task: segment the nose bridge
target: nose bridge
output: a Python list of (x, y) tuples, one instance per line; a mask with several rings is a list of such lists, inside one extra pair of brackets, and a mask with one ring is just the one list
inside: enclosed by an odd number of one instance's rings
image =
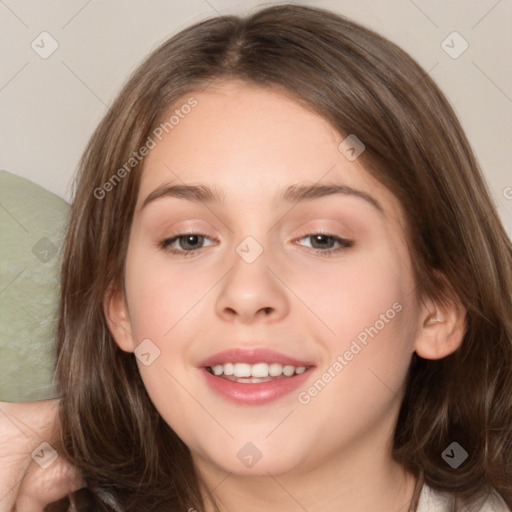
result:
[(260, 316), (277, 319), (288, 313), (288, 302), (284, 287), (271, 270), (273, 265), (270, 259), (272, 252), (269, 248), (258, 241), (256, 236), (260, 239), (264, 237), (267, 245), (269, 238), (264, 235), (248, 235), (235, 248), (234, 253), (230, 259), (231, 270), (222, 282), (216, 305), (216, 313), (223, 318), (232, 320), (236, 317), (245, 323), (253, 321)]

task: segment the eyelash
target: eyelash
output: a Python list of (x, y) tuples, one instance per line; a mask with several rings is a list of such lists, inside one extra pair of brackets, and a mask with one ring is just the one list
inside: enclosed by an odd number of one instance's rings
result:
[[(347, 250), (353, 246), (353, 241), (339, 237), (329, 233), (320, 231), (311, 233), (311, 232), (304, 233), (298, 238), (295, 240), (300, 240), (317, 235), (328, 237), (341, 246), (337, 248), (325, 250), (311, 248), (314, 253), (324, 257), (329, 257), (337, 253)], [(191, 256), (195, 254), (203, 248), (188, 251), (175, 249), (170, 247), (173, 243), (183, 237), (192, 235), (195, 236), (200, 236), (218, 242), (218, 240), (210, 238), (207, 234), (193, 231), (193, 232), (176, 233), (158, 243), (158, 247), (162, 250), (166, 251), (186, 257)]]
[(314, 253), (324, 257), (330, 257), (338, 253), (345, 251), (350, 248), (354, 245), (353, 241), (346, 239), (340, 237), (330, 233), (322, 231), (317, 231), (313, 232), (306, 232), (301, 234), (296, 240), (301, 240), (308, 237), (318, 236), (318, 235), (332, 239), (335, 242), (339, 244), (339, 247), (335, 249), (322, 250), (313, 248), (311, 249)]
[[(191, 231), (193, 232), (188, 232), (173, 234), (170, 237), (163, 240), (158, 244), (162, 250), (167, 251), (174, 254), (178, 254), (185, 257), (192, 256), (203, 248), (190, 251), (178, 250), (170, 247), (170, 245), (180, 238), (191, 235), (200, 236), (206, 238), (210, 238), (207, 234), (199, 232)], [(211, 239), (217, 242), (219, 240)]]

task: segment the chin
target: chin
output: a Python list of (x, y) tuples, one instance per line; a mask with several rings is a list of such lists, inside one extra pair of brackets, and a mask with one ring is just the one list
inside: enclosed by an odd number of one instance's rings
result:
[(293, 446), (286, 446), (281, 443), (280, 447), (268, 444), (264, 447), (261, 443), (248, 441), (243, 443), (230, 443), (229, 447), (219, 447), (219, 452), (211, 453), (211, 446), (209, 446), (206, 455), (211, 464), (218, 467), (223, 471), (234, 475), (260, 477), (268, 477), (269, 473), (274, 476), (291, 472), (297, 469), (304, 460)]

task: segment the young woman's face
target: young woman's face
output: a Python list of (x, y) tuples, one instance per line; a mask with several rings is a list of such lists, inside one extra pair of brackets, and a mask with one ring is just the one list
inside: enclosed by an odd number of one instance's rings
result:
[[(197, 465), (235, 474), (275, 475), (331, 466), (356, 455), (364, 460), (381, 457), (392, 434), (419, 325), (420, 308), (403, 232), (404, 216), (397, 199), (362, 167), (355, 151), (338, 149), (343, 139), (324, 119), (278, 93), (230, 81), (184, 97), (168, 115), (179, 109), (170, 131), (151, 149), (146, 159), (130, 237), (126, 266), (126, 298), (131, 342), (120, 342), (123, 349), (136, 351), (140, 372), (151, 399), (163, 418), (188, 445)], [(173, 191), (164, 187), (200, 187)]]

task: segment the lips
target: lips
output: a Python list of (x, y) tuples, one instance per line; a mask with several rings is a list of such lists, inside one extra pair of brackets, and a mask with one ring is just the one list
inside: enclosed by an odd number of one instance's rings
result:
[[(217, 353), (200, 362), (198, 365), (207, 384), (214, 392), (224, 399), (237, 404), (250, 405), (262, 405), (276, 400), (290, 393), (302, 385), (310, 376), (315, 365), (309, 360), (301, 360), (270, 349), (246, 349), (236, 348)], [(254, 376), (254, 368), (264, 369), (266, 368), (282, 368), (282, 372), (271, 372), (265, 377), (258, 378)], [(231, 368), (236, 368), (235, 373), (239, 374), (238, 369), (253, 369), (252, 373), (239, 377), (231, 373)]]
[(216, 365), (223, 365), (227, 363), (244, 363), (248, 364), (267, 363), (277, 363), (286, 366), (303, 367), (314, 366), (313, 361), (301, 360), (297, 359), (271, 349), (255, 348), (257, 349), (248, 349), (234, 348), (218, 353), (209, 357), (198, 364), (199, 367), (213, 367)]

